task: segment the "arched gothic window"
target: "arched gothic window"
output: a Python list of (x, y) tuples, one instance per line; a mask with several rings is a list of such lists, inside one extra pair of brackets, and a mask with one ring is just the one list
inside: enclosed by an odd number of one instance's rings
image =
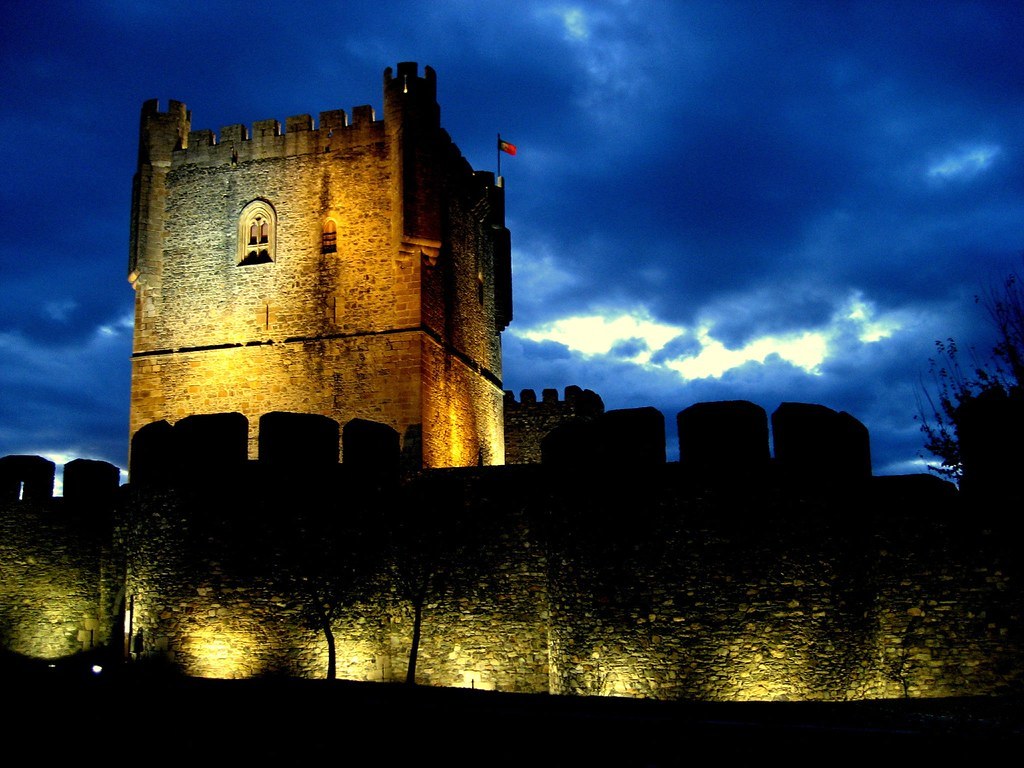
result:
[(324, 254), (337, 252), (337, 240), (336, 225), (333, 220), (328, 219), (323, 223), (321, 250)]
[(276, 235), (276, 213), (270, 203), (264, 200), (258, 199), (249, 203), (243, 210), (239, 220), (238, 265), (247, 265), (269, 263), (275, 261)]

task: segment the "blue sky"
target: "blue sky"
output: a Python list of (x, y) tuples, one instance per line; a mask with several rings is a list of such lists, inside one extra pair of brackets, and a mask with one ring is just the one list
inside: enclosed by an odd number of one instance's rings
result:
[(369, 104), (380, 110), (383, 68), (412, 60), (436, 69), (443, 124), (476, 169), (495, 170), (495, 133), (519, 146), (519, 154), (502, 160), (513, 249), (515, 318), (504, 337), (505, 389), (583, 387), (598, 391), (609, 409), (653, 404), (665, 415), (674, 459), (675, 414), (698, 401), (748, 398), (771, 412), (783, 401), (815, 402), (850, 412), (870, 429), (875, 474), (923, 471), (915, 394), (939, 338), (986, 350), (992, 334), (974, 297), (1020, 264), (1024, 232), (1024, 4), (1013, 2), (372, 2), (265, 3), (215, 0), (189, 6), (160, 2), (16, 2), (7, 4), (0, 40), (5, 149), (0, 188), (6, 243), (0, 254), (0, 454), (39, 453), (60, 463), (79, 456), (126, 465), (132, 294), (126, 275), (131, 178), (135, 168), (139, 109), (146, 99), (185, 101), (198, 129)]

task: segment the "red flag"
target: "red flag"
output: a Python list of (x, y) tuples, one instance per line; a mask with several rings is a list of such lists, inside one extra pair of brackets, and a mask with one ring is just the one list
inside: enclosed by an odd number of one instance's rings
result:
[(498, 145), (498, 149), (505, 152), (510, 155), (515, 156), (517, 152), (517, 149), (515, 145), (503, 140), (499, 140)]

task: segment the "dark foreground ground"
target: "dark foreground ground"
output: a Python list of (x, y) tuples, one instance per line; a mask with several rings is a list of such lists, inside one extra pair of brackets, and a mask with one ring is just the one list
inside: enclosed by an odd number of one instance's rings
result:
[(40, 668), (5, 673), (3, 731), (6, 748), (25, 746), (39, 756), (140, 765), (157, 764), (293, 764), (311, 762), (341, 765), (548, 765), (683, 766), (722, 760), (767, 760), (815, 766), (829, 760), (867, 759), (888, 763), (894, 759), (1013, 757), (1024, 744), (1024, 698), (961, 698), (848, 702), (712, 703), (550, 696), (368, 683), (280, 680), (240, 681), (186, 679), (119, 672), (95, 674)]

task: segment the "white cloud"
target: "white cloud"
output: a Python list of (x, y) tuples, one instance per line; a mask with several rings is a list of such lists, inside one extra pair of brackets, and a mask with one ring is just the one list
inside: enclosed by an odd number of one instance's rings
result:
[(993, 160), (1000, 152), (1000, 147), (989, 145), (978, 145), (959, 150), (944, 157), (930, 166), (928, 170), (928, 177), (934, 178), (971, 177), (991, 166)]
[(97, 327), (97, 334), (100, 336), (117, 336), (126, 331), (134, 331), (134, 319), (133, 315), (129, 314), (123, 316), (112, 323), (104, 324)]
[[(731, 370), (752, 362), (763, 364), (771, 358), (778, 358), (811, 374), (817, 374), (831, 355), (839, 353), (839, 338), (852, 338), (864, 346), (890, 337), (903, 327), (904, 321), (895, 313), (879, 316), (874, 306), (856, 292), (839, 305), (826, 326), (778, 334), (767, 334), (750, 340), (741, 347), (731, 348), (715, 337), (713, 324), (704, 321), (692, 328), (659, 322), (644, 308), (566, 317), (528, 329), (513, 331), (518, 336), (534, 341), (553, 341), (564, 345), (575, 352), (587, 356), (608, 355), (618, 345), (635, 348), (635, 352), (627, 361), (646, 368), (673, 370), (685, 380), (717, 378)], [(695, 354), (691, 348), (680, 356), (660, 355), (661, 362), (653, 362), (655, 355), (673, 341), (683, 337), (693, 338), (700, 348)]]
[(782, 336), (767, 336), (753, 340), (740, 349), (729, 349), (711, 336), (708, 327), (700, 328), (697, 334), (703, 348), (696, 356), (681, 360), (670, 360), (664, 364), (679, 373), (686, 379), (718, 378), (728, 371), (750, 362), (764, 363), (769, 357), (776, 356), (810, 373), (816, 373), (826, 358), (828, 350), (828, 336), (820, 332), (811, 332)]
[(535, 13), (539, 19), (556, 19), (567, 40), (575, 42), (588, 40), (590, 34), (590, 19), (583, 9), (578, 6), (555, 5), (549, 6), (542, 5)]
[[(859, 292), (853, 295), (845, 312), (845, 319), (857, 328), (857, 339), (863, 343), (873, 343), (889, 337), (903, 326), (903, 322), (893, 315), (876, 319), (874, 306), (864, 301)], [(838, 319), (843, 319), (842, 313)]]
[[(688, 34), (671, 22), (672, 6), (654, 6), (639, 8), (627, 2), (601, 4), (598, 8), (564, 5), (544, 6), (536, 14), (541, 21), (554, 19), (563, 35), (567, 51), (574, 56), (582, 77), (578, 86), (579, 106), (590, 113), (586, 119), (620, 132), (625, 121), (635, 122), (654, 109), (665, 109), (665, 100), (669, 98), (664, 88), (658, 100), (649, 99), (658, 77), (664, 77), (664, 63), (667, 51), (679, 44), (680, 37), (690, 38)], [(635, 137), (617, 133), (616, 138), (618, 144), (627, 143), (624, 139)]]
[(568, 37), (579, 40), (589, 38), (589, 31), (586, 17), (583, 11), (579, 8), (564, 8), (559, 10), (565, 31)]
[(652, 352), (662, 348), (670, 341), (685, 332), (680, 327), (659, 323), (653, 320), (646, 311), (642, 310), (614, 315), (594, 315), (563, 318), (548, 324), (518, 334), (532, 341), (554, 341), (565, 345), (575, 351), (588, 355), (607, 354), (617, 344), (637, 339), (645, 340), (648, 348), (630, 360), (641, 365), (648, 362)]

